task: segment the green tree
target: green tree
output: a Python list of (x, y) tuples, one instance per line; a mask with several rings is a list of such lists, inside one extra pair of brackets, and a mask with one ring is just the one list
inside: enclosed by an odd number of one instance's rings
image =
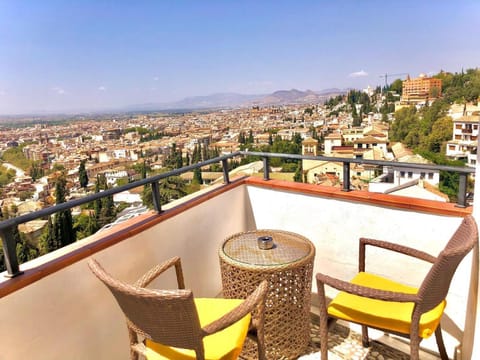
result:
[(250, 128), (248, 138), (246, 141), (248, 144), (252, 144), (254, 143), (254, 139), (253, 132)]
[(199, 185), (203, 184), (202, 173), (201, 174), (201, 169), (197, 167), (193, 171), (193, 178), (192, 180), (194, 184), (198, 184)]
[(241, 144), (246, 144), (246, 140), (245, 135), (243, 131), (240, 131), (238, 141)]
[(303, 172), (302, 165), (301, 161), (299, 161), (297, 167), (297, 168), (294, 175), (294, 181), (297, 182), (303, 182)]
[(76, 231), (78, 240), (85, 238), (93, 234), (98, 230), (98, 226), (97, 221), (95, 215), (87, 213), (83, 213), (75, 217), (74, 230)]
[(44, 176), (44, 171), (39, 161), (33, 161), (29, 170), (29, 174), (32, 178), (33, 181), (35, 181), (39, 179), (43, 176)]
[(19, 191), (17, 194), (17, 195), (21, 201), (25, 201), (33, 196), (33, 191)]
[[(31, 244), (28, 241), (24, 234), (19, 231), (18, 226), (14, 226), (12, 235), (16, 246), (16, 253), (19, 264), (26, 262), (35, 258), (38, 256), (38, 250)], [(6, 265), (3, 251), (3, 247), (0, 242), (0, 271), (6, 271)], [(0, 207), (0, 221), (8, 219), (10, 215), (15, 213), (15, 211), (3, 211)], [(6, 218), (4, 215), (5, 212)]]
[(403, 86), (403, 82), (401, 79), (397, 79), (390, 85), (389, 90), (392, 91), (396, 92), (396, 93), (401, 95), (402, 94)]
[(52, 169), (53, 172), (59, 171), (60, 172), (64, 172), (65, 170), (65, 169), (64, 165), (58, 163), (54, 163), (56, 164), (53, 164)]
[[(392, 124), (390, 136), (391, 140), (396, 141), (406, 141), (407, 137), (413, 138), (414, 134), (418, 133), (419, 129), (418, 124), (419, 120), (416, 109), (416, 108), (412, 106), (410, 107), (406, 107), (401, 109), (395, 113), (395, 122)], [(408, 140), (410, 141), (406, 145), (411, 147), (413, 144), (412, 140)]]
[(88, 184), (89, 179), (88, 178), (87, 172), (85, 166), (86, 160), (82, 160), (79, 167), (79, 182), (81, 187), (86, 188)]
[[(100, 228), (107, 224), (111, 223), (115, 218), (116, 212), (113, 200), (113, 195), (109, 195), (94, 201), (94, 210), (98, 228)], [(105, 174), (98, 174), (95, 186), (95, 192), (97, 193), (109, 189), (106, 179)]]
[[(72, 215), (70, 209), (68, 209), (56, 213), (53, 224), (53, 235), (55, 239), (56, 243), (60, 245), (59, 247), (63, 247), (76, 241), (76, 233), (74, 232)], [(67, 193), (66, 183), (66, 179), (65, 174), (60, 175), (55, 182), (55, 191), (56, 203), (57, 205), (65, 202)]]
[(14, 231), (14, 236), (16, 239), (16, 249), (17, 257), (19, 264), (24, 263), (35, 258), (39, 255), (39, 250), (28, 241), (24, 234), (23, 234), (18, 231), (18, 227), (16, 227), (16, 231)]
[(7, 169), (6, 167), (2, 166), (0, 166), (0, 187), (6, 185), (14, 180), (16, 176), (16, 171), (12, 169)]
[(192, 156), (192, 163), (197, 163), (201, 161), (201, 153), (199, 148), (199, 144), (195, 144)]
[(145, 185), (142, 192), (141, 197), (143, 205), (151, 209), (153, 208), (153, 201), (152, 190), (151, 185)]
[[(166, 167), (170, 168), (171, 169), (178, 169), (182, 167), (183, 165), (182, 155), (181, 151), (177, 150), (176, 143), (173, 143), (171, 147), (170, 154), (166, 157), (165, 162)], [(194, 159), (191, 160), (194, 161)]]
[(53, 224), (52, 219), (49, 215), (47, 226), (44, 231), (42, 235), (42, 237), (40, 241), (40, 254), (46, 254), (57, 249), (61, 247), (61, 245), (57, 240), (54, 235)]
[(4, 161), (12, 164), (17, 167), (21, 168), (22, 170), (27, 171), (31, 166), (31, 161), (26, 158), (23, 152), (23, 147), (25, 146), (20, 146), (16, 147), (11, 147), (4, 151), (1, 157)]
[(437, 153), (445, 153), (444, 145), (447, 141), (452, 139), (453, 127), (452, 119), (448, 116), (444, 116), (439, 119), (433, 123), (431, 131), (426, 137), (422, 145), (422, 148), (427, 151), (431, 151)]

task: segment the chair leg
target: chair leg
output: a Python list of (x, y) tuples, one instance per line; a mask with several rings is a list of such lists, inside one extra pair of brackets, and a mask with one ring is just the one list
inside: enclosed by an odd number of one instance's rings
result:
[(362, 343), (363, 347), (368, 347), (370, 346), (368, 332), (368, 327), (363, 325), (362, 326)]
[(264, 334), (263, 330), (259, 332), (257, 332), (257, 346), (258, 356), (258, 360), (266, 360), (266, 351), (264, 338)]
[(318, 284), (319, 306), (319, 327), (320, 335), (319, 333), (320, 341), (320, 355), (321, 353), (320, 360), (328, 360), (328, 339), (329, 321), (326, 307), (325, 292), (323, 284)]
[(320, 320), (320, 346), (321, 360), (328, 360), (328, 327), (326, 319), (325, 321)]
[(437, 344), (439, 351), (440, 356), (442, 360), (447, 360), (449, 359), (447, 354), (443, 339), (442, 332), (440, 324), (439, 325), (435, 331), (435, 335)]
[(138, 337), (135, 331), (127, 324), (129, 337), (130, 345), (130, 359), (133, 360), (139, 360), (139, 355), (137, 351), (135, 351), (134, 347), (138, 342)]
[(410, 360), (419, 360), (419, 346), (421, 339), (420, 337), (411, 335), (410, 338)]

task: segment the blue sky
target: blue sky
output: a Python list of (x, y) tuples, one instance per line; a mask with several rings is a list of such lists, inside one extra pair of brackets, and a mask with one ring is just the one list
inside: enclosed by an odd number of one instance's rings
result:
[(190, 96), (227, 92), (258, 94), (284, 89), (317, 90), (332, 88), (377, 86), (383, 82), (381, 75), (387, 73), (408, 73), (414, 77), (421, 73), (436, 73), (441, 69), (453, 72), (480, 66), (480, 1), (409, 1), (340, 0), (336, 1), (232, 1), (200, 1), (162, 0), (158, 1), (52, 0), (0, 0), (0, 114), (23, 114), (35, 112), (81, 111), (113, 108), (134, 104), (171, 102)]

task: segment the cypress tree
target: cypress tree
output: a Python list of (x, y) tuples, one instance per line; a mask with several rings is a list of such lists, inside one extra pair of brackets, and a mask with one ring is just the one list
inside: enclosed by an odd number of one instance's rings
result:
[(250, 129), (248, 138), (247, 143), (252, 144), (254, 143), (253, 131)]
[[(94, 205), (95, 216), (97, 220), (98, 226), (101, 227), (109, 223), (114, 219), (116, 215), (115, 208), (112, 195), (111, 195), (95, 200)], [(108, 189), (106, 178), (104, 174), (97, 175), (97, 179), (95, 187), (95, 192), (100, 192)], [(145, 167), (143, 163), (142, 172), (142, 176), (144, 176)]]
[(302, 163), (300, 162), (298, 162), (297, 168), (294, 175), (294, 181), (297, 182), (303, 182), (302, 175)]
[(81, 187), (86, 188), (88, 184), (88, 176), (86, 171), (85, 164), (86, 160), (82, 160), (79, 167), (79, 182)]
[[(65, 246), (72, 243), (76, 241), (76, 234), (73, 228), (73, 221), (70, 209), (57, 212), (53, 223), (53, 230), (54, 242), (61, 247)], [(57, 180), (55, 186), (56, 205), (66, 202), (66, 179), (63, 173)]]
[(201, 169), (199, 168), (195, 168), (193, 172), (193, 183), (195, 183), (201, 185), (203, 182), (201, 171)]

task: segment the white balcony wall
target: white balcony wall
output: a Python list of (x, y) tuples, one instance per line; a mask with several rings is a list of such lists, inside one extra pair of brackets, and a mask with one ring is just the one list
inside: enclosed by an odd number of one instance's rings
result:
[[(182, 258), (186, 284), (198, 296), (216, 296), (221, 289), (221, 282), (217, 251), (223, 239), (234, 233), (259, 228), (282, 229), (299, 233), (311, 239), (316, 247), (315, 272), (321, 271), (347, 280), (357, 271), (358, 255), (358, 237), (363, 236), (387, 240), (422, 249), (436, 255), (443, 247), (460, 222), (461, 218), (436, 215), (298, 193), (294, 191), (283, 191), (256, 186), (242, 185), (208, 200), (94, 255), (113, 276), (131, 282), (155, 264), (176, 255)], [(0, 299), (0, 336), (2, 348), (0, 359), (128, 359), (128, 338), (123, 316), (110, 293), (89, 271), (86, 260), (82, 260)], [(470, 258), (463, 262), (454, 279), (449, 296), (444, 328), (453, 335), (446, 338), (449, 354), (452, 358), (453, 348), (462, 341), (465, 318), (465, 310), (470, 278)], [(367, 251), (367, 269), (386, 276), (399, 277), (408, 284), (418, 285), (429, 265), (406, 260), (402, 255)], [(172, 275), (154, 285), (162, 287), (174, 285)], [(433, 339), (421, 344), (436, 350)], [(140, 221), (141, 216), (130, 221)]]
[[(128, 336), (123, 316), (114, 299), (103, 284), (92, 275), (87, 265), (87, 260), (82, 260), (5, 297), (0, 299), (0, 318), (3, 324), (0, 328), (1, 360), (14, 359), (60, 360), (87, 359), (129, 359)], [(221, 290), (221, 281), (217, 251), (223, 239), (235, 232), (244, 231), (252, 221), (247, 218), (245, 187), (237, 187), (231, 191), (224, 193), (163, 222), (141, 233), (93, 255), (113, 275), (128, 282), (133, 282), (155, 265), (175, 255), (181, 256), (186, 285), (193, 290), (196, 296), (216, 296)], [(173, 272), (163, 281), (151, 285), (175, 287)], [(50, 257), (66, 252), (65, 248), (48, 256)], [(83, 244), (88, 245), (88, 240), (84, 240)]]
[[(322, 272), (344, 280), (350, 280), (358, 271), (358, 237), (366, 237), (389, 241), (420, 249), (436, 256), (443, 248), (460, 223), (462, 218), (436, 215), (390, 208), (368, 204), (300, 194), (288, 191), (269, 190), (249, 185), (248, 191), (257, 228), (280, 229), (296, 232), (305, 236), (315, 243), (316, 251), (314, 273)], [(466, 304), (470, 287), (471, 259), (470, 254), (459, 267), (453, 280), (447, 300), (447, 306), (442, 325), (449, 334), (444, 332), (447, 350), (452, 358), (454, 349), (462, 340), (466, 314)], [(377, 249), (367, 248), (367, 258), (366, 270), (401, 281), (412, 286), (419, 286), (429, 268), (430, 264), (398, 254)], [(421, 343), (423, 347), (437, 352), (436, 340), (432, 337)], [(332, 296), (337, 292), (327, 287), (327, 296)], [(316, 281), (312, 290), (316, 292)]]

